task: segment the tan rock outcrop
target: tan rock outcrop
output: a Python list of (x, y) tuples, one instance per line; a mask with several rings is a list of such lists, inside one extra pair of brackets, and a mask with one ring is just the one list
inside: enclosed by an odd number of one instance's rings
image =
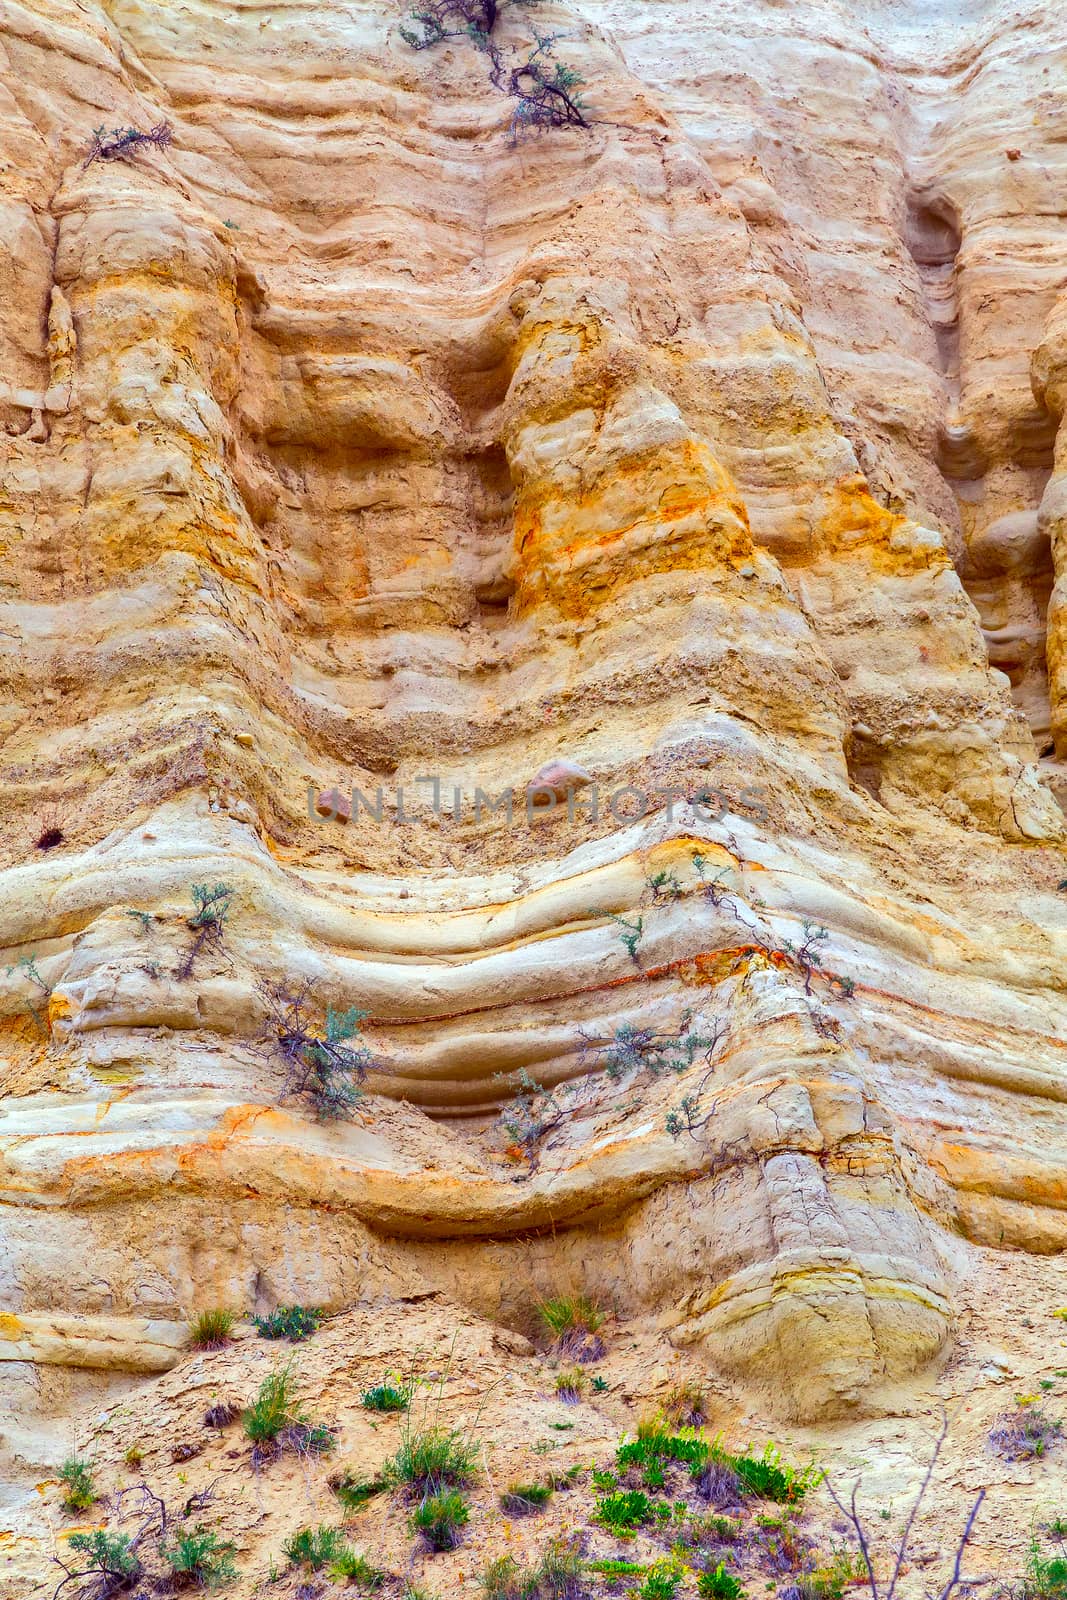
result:
[[(54, 1450), (48, 1429), (127, 1376), (172, 1366), (190, 1314), (209, 1305), (344, 1304), (433, 1289), (512, 1329), (554, 1284), (607, 1296), (782, 1415), (812, 1420), (872, 1413), (952, 1345), (965, 1280), (989, 1251), (1061, 1252), (1067, 1242), (1067, 857), (1062, 796), (1067, 697), (1063, 224), (1053, 202), (1064, 164), (1046, 58), (1061, 25), (1055, 8), (905, 15), (876, 4), (691, 8), (665, 0), (546, 0), (537, 13), (584, 79), (593, 126), (518, 139), (471, 43), (412, 52), (382, 0), (170, 7), (129, 0), (7, 0), (0, 12), (0, 423), (0, 800), (3, 804), (0, 1382), (22, 1420), (7, 1436), (5, 1467), (27, 1482)], [(265, 1030), (265, 986), (308, 982), (320, 1007), (359, 1007), (375, 1064), (353, 1118), (326, 1124), (286, 1088), (286, 1058)], [(523, 1073), (556, 1094), (556, 1116), (528, 1162), (493, 1122)], [(681, 1040), (666, 1071), (603, 1069), (621, 1027)], [(166, 122), (174, 144), (84, 164), (93, 128)], [(233, 888), (220, 936), (197, 943), (192, 886)], [(504, 11), (503, 46), (529, 41), (532, 12)]]

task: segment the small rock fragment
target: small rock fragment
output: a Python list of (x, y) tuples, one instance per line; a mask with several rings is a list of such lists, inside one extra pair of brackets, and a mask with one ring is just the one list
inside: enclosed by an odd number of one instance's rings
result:
[(319, 792), (315, 804), (316, 812), (322, 816), (346, 825), (351, 817), (351, 802), (339, 789), (334, 788)]
[(542, 766), (527, 785), (527, 793), (535, 807), (550, 804), (549, 795), (557, 801), (565, 801), (569, 793), (593, 783), (592, 775), (577, 763), (564, 759), (555, 759)]

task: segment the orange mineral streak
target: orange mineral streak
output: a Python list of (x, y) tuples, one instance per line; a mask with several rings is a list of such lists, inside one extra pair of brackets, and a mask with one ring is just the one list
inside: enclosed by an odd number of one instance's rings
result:
[(958, 1191), (1000, 1196), (1022, 1203), (1038, 1204), (1060, 1211), (1067, 1211), (1067, 1175), (1055, 1160), (1041, 1161), (1032, 1150), (1023, 1150), (1016, 1154), (1007, 1151), (1000, 1145), (988, 1149), (979, 1142), (969, 1143), (943, 1138), (933, 1143), (926, 1153), (931, 1164)]
[(882, 574), (909, 575), (950, 565), (947, 553), (941, 545), (927, 544), (908, 534), (917, 527), (908, 519), (881, 506), (870, 494), (866, 478), (860, 473), (839, 480), (828, 490), (813, 496), (815, 550), (837, 555), (863, 552)]
[(522, 611), (546, 601), (572, 619), (590, 614), (622, 588), (654, 573), (718, 568), (747, 559), (753, 550), (745, 507), (733, 481), (704, 444), (692, 439), (617, 462), (592, 486), (572, 496), (560, 496), (557, 486), (548, 480), (522, 489), (515, 511), (517, 603)]
[(49, 996), (47, 1012), (48, 1023), (50, 1028), (59, 1020), (67, 1018), (71, 1013), (73, 1008), (69, 997), (61, 991), (56, 991)]

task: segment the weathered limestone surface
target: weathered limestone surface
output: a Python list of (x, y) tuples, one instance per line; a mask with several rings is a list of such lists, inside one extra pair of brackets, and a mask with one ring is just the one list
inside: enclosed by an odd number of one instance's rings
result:
[[(0, 0), (0, 604), (3, 1016), (0, 1376), (14, 1419), (1, 1437), (5, 1470), (24, 1479), (55, 1454), (52, 1424), (124, 1380), (174, 1363), (190, 1313), (209, 1305), (342, 1304), (429, 1287), (518, 1328), (535, 1293), (566, 1285), (603, 1294), (795, 1418), (857, 1415), (949, 1347), (975, 1260), (986, 1250), (1053, 1254), (1067, 1246), (1067, 859), (1061, 797), (1067, 792), (1067, 253), (1063, 6), (544, 1), (537, 17), (585, 78), (594, 127), (515, 142), (471, 46), (409, 51), (384, 0)], [(263, 1038), (262, 983), (308, 979), (324, 1004), (362, 1007), (378, 1065), (356, 1118), (326, 1127), (283, 1090), (284, 1065)], [(713, 1073), (615, 1084), (591, 1075), (582, 1036), (685, 1015), (725, 1030)], [(519, 1067), (571, 1097), (533, 1172), (505, 1159), (489, 1119)], [(194, 882), (236, 889), (224, 942), (180, 977)], [(83, 165), (93, 128), (172, 124), (172, 148)], [(526, 784), (561, 760), (594, 780), (528, 818)], [(367, 797), (347, 824), (314, 812), (332, 786)], [(668, 1134), (666, 1115), (681, 1095), (699, 1096), (697, 1130)], [(814, 976), (797, 957), (807, 922), (827, 930)], [(622, 786), (655, 796), (639, 817), (605, 804)], [(502, 20), (505, 43), (530, 38), (531, 12)], [(728, 797), (722, 820), (692, 802), (708, 786)], [(512, 786), (515, 816), (474, 806)], [(633, 957), (618, 919), (642, 925)]]

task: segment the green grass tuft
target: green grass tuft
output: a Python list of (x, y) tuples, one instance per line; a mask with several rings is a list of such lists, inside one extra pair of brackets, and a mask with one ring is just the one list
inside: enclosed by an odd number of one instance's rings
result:
[(288, 1448), (301, 1455), (327, 1454), (336, 1446), (335, 1430), (324, 1424), (310, 1422), (296, 1402), (290, 1364), (265, 1378), (251, 1406), (242, 1415), (244, 1432), (262, 1456), (270, 1449)]
[(557, 1373), (554, 1383), (556, 1397), (567, 1404), (578, 1404), (585, 1393), (588, 1382), (587, 1376), (581, 1367), (574, 1367)]
[(315, 1571), (342, 1560), (349, 1551), (340, 1530), (326, 1525), (320, 1525), (316, 1528), (303, 1528), (293, 1535), (282, 1545), (284, 1553), (291, 1564), (305, 1566)]
[(358, 1584), (362, 1589), (371, 1592), (377, 1591), (385, 1582), (386, 1574), (371, 1564), (361, 1555), (347, 1547), (331, 1565), (330, 1575), (334, 1580)]
[(739, 1579), (725, 1569), (721, 1561), (715, 1569), (704, 1572), (698, 1580), (697, 1592), (702, 1600), (740, 1600), (745, 1591)]
[(381, 1413), (393, 1413), (406, 1410), (410, 1405), (413, 1394), (413, 1386), (391, 1382), (387, 1380), (363, 1391), (361, 1395), (361, 1404), (366, 1409)]
[(484, 1600), (571, 1600), (586, 1591), (578, 1587), (583, 1571), (581, 1556), (569, 1545), (558, 1540), (545, 1550), (534, 1567), (521, 1566), (513, 1555), (505, 1555), (492, 1562), (484, 1571), (480, 1579)]
[(572, 1296), (558, 1296), (541, 1302), (538, 1307), (538, 1316), (547, 1335), (556, 1341), (574, 1332), (593, 1334), (597, 1332), (605, 1321), (604, 1313), (592, 1299), (584, 1295)]
[(357, 1477), (349, 1470), (330, 1479), (329, 1486), (345, 1510), (354, 1511), (359, 1509), (371, 1499), (387, 1491), (390, 1485), (384, 1478), (365, 1479)]
[(231, 1542), (220, 1542), (217, 1535), (199, 1526), (192, 1531), (180, 1530), (173, 1545), (160, 1547), (160, 1555), (170, 1567), (176, 1581), (208, 1589), (220, 1588), (236, 1580), (239, 1575), (231, 1557), (236, 1546)]
[(623, 1490), (609, 1494), (597, 1500), (596, 1509), (597, 1519), (611, 1532), (625, 1536), (638, 1526), (650, 1520), (653, 1514), (652, 1503), (641, 1490)]
[(410, 1529), (421, 1536), (430, 1550), (441, 1552), (456, 1548), (461, 1541), (462, 1531), (469, 1519), (468, 1505), (462, 1495), (455, 1490), (445, 1490), (431, 1494), (420, 1503), (410, 1518)]
[(500, 1497), (500, 1506), (510, 1516), (525, 1516), (532, 1515), (546, 1506), (551, 1498), (553, 1491), (552, 1486), (541, 1484), (512, 1483)]
[(437, 1425), (412, 1429), (406, 1433), (396, 1454), (385, 1463), (381, 1475), (393, 1487), (407, 1487), (424, 1498), (437, 1495), (440, 1491), (461, 1487), (473, 1482), (477, 1475), (478, 1447), (456, 1430), (447, 1430)]
[(265, 1378), (255, 1399), (243, 1415), (242, 1422), (246, 1436), (255, 1444), (273, 1443), (285, 1428), (304, 1419), (296, 1403), (290, 1367), (286, 1366)]
[(199, 1349), (212, 1349), (222, 1347), (229, 1339), (236, 1317), (234, 1312), (224, 1309), (213, 1309), (201, 1312), (190, 1322), (190, 1339), (193, 1346)]

